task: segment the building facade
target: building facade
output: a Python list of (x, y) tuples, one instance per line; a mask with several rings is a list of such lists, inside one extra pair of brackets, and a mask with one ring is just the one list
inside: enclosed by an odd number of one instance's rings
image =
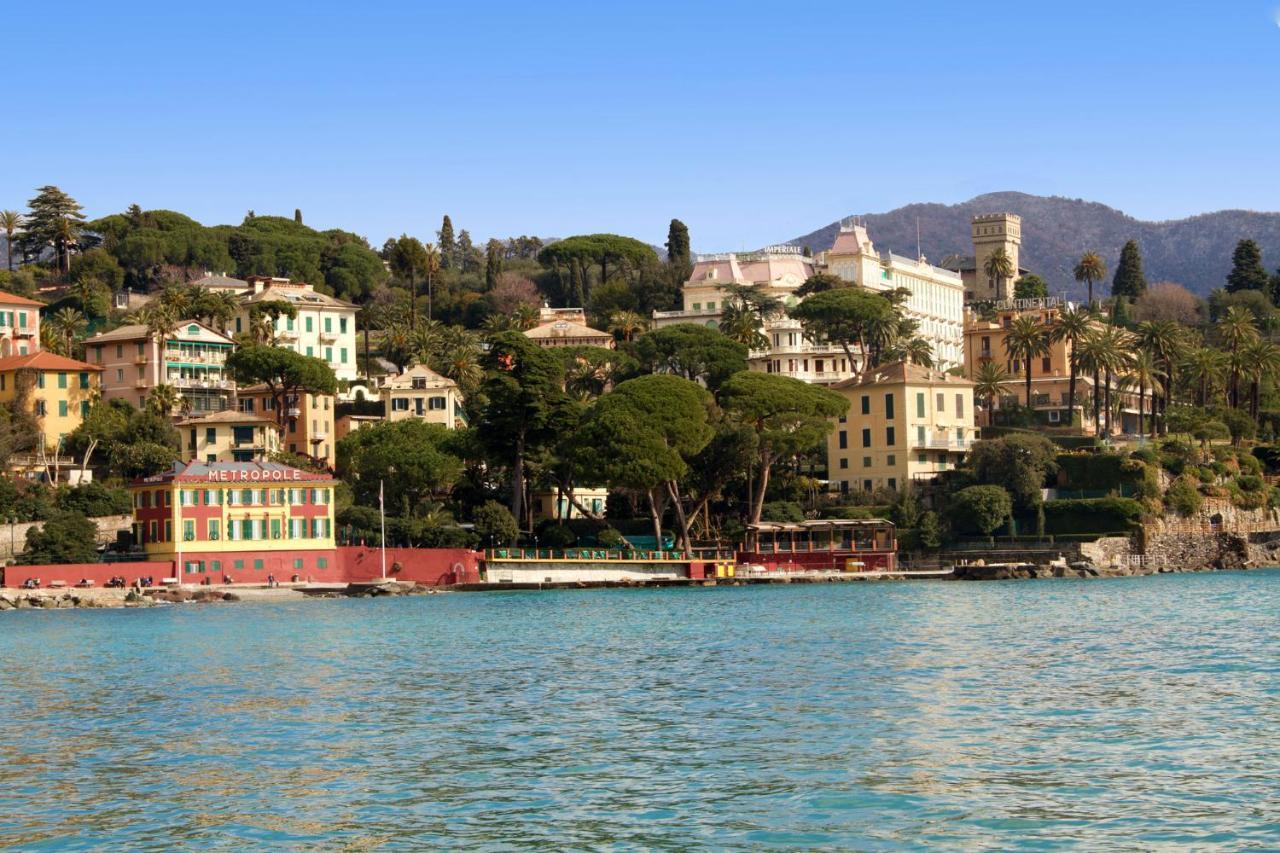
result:
[[(942, 266), (958, 273), (962, 278), (965, 303), (1002, 301), (1014, 298), (1016, 279), (1029, 272), (1020, 265), (1021, 221), (1018, 215), (1010, 213), (995, 213), (975, 216), (971, 221), (971, 233), (974, 250), (974, 255), (951, 255), (942, 260)], [(1014, 272), (1012, 276), (996, 279), (986, 274), (985, 267), (988, 259), (998, 249), (1003, 249)]]
[(333, 478), (274, 463), (177, 462), (170, 471), (135, 481), (131, 486), (134, 503), (133, 539), (142, 545), (151, 561), (176, 561), (183, 583), (232, 583), (254, 572), (272, 572), (279, 581), (330, 570), (336, 555), (333, 525)]
[(828, 439), (828, 478), (831, 488), (840, 492), (886, 490), (898, 491), (957, 466), (976, 438), (974, 424), (973, 383), (964, 378), (903, 362), (898, 362), (869, 370), (857, 378), (832, 386), (851, 401), (848, 414), (839, 420)]
[(0, 358), (16, 355), (27, 355), (40, 350), (40, 310), (44, 307), (43, 303), (14, 294), (0, 291)]
[(953, 271), (929, 264), (923, 256), (913, 259), (900, 256), (891, 252), (877, 253), (864, 225), (843, 224), (837, 234), (831, 249), (819, 255), (818, 264), (823, 270), (867, 289), (882, 292), (903, 288), (910, 294), (903, 306), (904, 316), (917, 322), (919, 335), (931, 344), (935, 366), (943, 370), (961, 365), (963, 357), (964, 287), (961, 275)]
[(311, 285), (282, 278), (256, 276), (247, 278), (248, 289), (241, 298), (242, 308), (233, 321), (234, 333), (249, 332), (257, 309), (272, 302), (285, 302), (295, 309), (296, 317), (280, 316), (274, 320), (275, 344), (326, 361), (340, 380), (354, 380), (357, 376), (357, 348), (356, 325), (357, 306), (315, 290)]
[(331, 395), (306, 392), (290, 395), (285, 401), (286, 410), (283, 418), (278, 417), (275, 396), (265, 384), (238, 388), (236, 410), (242, 414), (257, 414), (282, 424), (281, 451), (307, 456), (328, 467), (333, 467), (336, 460), (334, 451), (335, 437), (335, 397)]
[(0, 358), (0, 404), (18, 404), (34, 416), (41, 434), (44, 449), (55, 453), (60, 449), (66, 436), (81, 424), (92, 403), (101, 393), (101, 369), (97, 366), (44, 351), (33, 351), (29, 353)]
[(587, 323), (583, 309), (579, 308), (550, 308), (544, 307), (540, 310), (539, 323), (533, 328), (525, 331), (525, 335), (544, 348), (575, 346), (590, 346), (613, 349), (615, 345), (613, 334), (592, 328)]
[(93, 336), (85, 342), (86, 356), (94, 365), (102, 369), (102, 393), (105, 400), (122, 399), (143, 409), (154, 387), (162, 384), (172, 386), (182, 398), (182, 408), (192, 413), (201, 414), (223, 411), (230, 407), (236, 387), (226, 366), (226, 359), (236, 347), (230, 338), (195, 320), (186, 320), (178, 324), (168, 335), (157, 339), (145, 325), (133, 324)]
[(390, 421), (398, 421), (412, 418), (438, 424), (450, 429), (465, 425), (466, 421), (459, 389), (453, 381), (434, 372), (424, 365), (419, 364), (406, 370), (403, 374), (387, 378), (382, 386), (381, 395), (384, 405), (385, 418)]
[(182, 419), (175, 424), (181, 439), (181, 457), (183, 462), (202, 461), (208, 463), (265, 461), (281, 449), (281, 428), (272, 418), (229, 410), (199, 417)]

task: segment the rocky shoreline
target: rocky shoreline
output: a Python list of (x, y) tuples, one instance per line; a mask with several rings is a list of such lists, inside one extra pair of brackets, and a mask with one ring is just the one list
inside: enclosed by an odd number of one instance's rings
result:
[(259, 587), (221, 586), (140, 590), (115, 588), (29, 589), (0, 589), (0, 612), (16, 610), (51, 609), (143, 608), (172, 605), (225, 603), (230, 602), (298, 601), (314, 598), (340, 598), (437, 594), (441, 590), (412, 584), (389, 582), (370, 584), (354, 584), (344, 587), (317, 587), (299, 586)]

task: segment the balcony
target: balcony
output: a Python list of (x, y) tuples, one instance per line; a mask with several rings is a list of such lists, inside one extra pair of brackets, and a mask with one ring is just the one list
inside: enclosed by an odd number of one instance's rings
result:
[(133, 364), (141, 366), (146, 364), (148, 360), (146, 354), (142, 355), (136, 355), (133, 359)]
[(320, 331), (319, 335), (320, 342), (333, 343), (337, 341), (339, 336), (337, 332), (329, 331)]
[(286, 415), (291, 418), (298, 418), (301, 414), (301, 409), (295, 406), (287, 409), (286, 411)]
[(297, 341), (299, 336), (297, 329), (285, 329), (277, 332), (276, 336), (278, 340), (287, 341)]
[(233, 390), (236, 386), (234, 381), (225, 379), (200, 379), (188, 377), (168, 377), (167, 382), (175, 387), (185, 389), (228, 390)]
[(966, 450), (973, 444), (973, 440), (963, 439), (929, 438), (921, 439), (914, 437), (909, 442), (911, 449), (924, 449), (943, 450), (962, 451)]

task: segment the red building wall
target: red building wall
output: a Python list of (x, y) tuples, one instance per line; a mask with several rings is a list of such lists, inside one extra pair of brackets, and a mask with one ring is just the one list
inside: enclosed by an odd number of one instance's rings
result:
[[(430, 549), (388, 548), (386, 552), (387, 577), (400, 581), (436, 586), (457, 583), (476, 583), (480, 581), (479, 569), (481, 553), (467, 549)], [(379, 547), (338, 547), (339, 561), (349, 582), (363, 582), (378, 579), (381, 573), (381, 553)]]
[(9, 565), (3, 569), (4, 587), (21, 587), (30, 578), (36, 578), (42, 587), (48, 587), (52, 581), (62, 581), (70, 588), (84, 579), (92, 580), (96, 587), (103, 587), (113, 576), (123, 576), (129, 585), (140, 577), (152, 577), (158, 585), (164, 578), (173, 576), (173, 567), (171, 562), (137, 562), (43, 565)]

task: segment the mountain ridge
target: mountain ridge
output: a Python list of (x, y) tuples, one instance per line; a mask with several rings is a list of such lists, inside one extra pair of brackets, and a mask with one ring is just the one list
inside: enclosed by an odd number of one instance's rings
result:
[[(866, 227), (877, 250), (916, 257), (916, 217), (920, 224), (920, 248), (933, 264), (952, 254), (973, 255), (970, 227), (971, 216), (986, 213), (1011, 212), (1022, 217), (1021, 266), (1045, 278), (1052, 292), (1077, 297), (1084, 293), (1084, 285), (1075, 282), (1072, 271), (1080, 256), (1089, 249), (1100, 252), (1110, 271), (1103, 292), (1107, 292), (1124, 241), (1136, 238), (1142, 252), (1148, 282), (1175, 281), (1202, 296), (1223, 285), (1231, 264), (1231, 254), (1238, 240), (1251, 237), (1259, 243), (1268, 270), (1280, 269), (1280, 213), (1230, 209), (1203, 213), (1178, 219), (1143, 221), (1100, 202), (1056, 196), (1041, 196), (1013, 191), (986, 193), (959, 203), (916, 202), (882, 213), (854, 214)], [(838, 221), (783, 243), (810, 247), (815, 253), (829, 248), (839, 227)]]

